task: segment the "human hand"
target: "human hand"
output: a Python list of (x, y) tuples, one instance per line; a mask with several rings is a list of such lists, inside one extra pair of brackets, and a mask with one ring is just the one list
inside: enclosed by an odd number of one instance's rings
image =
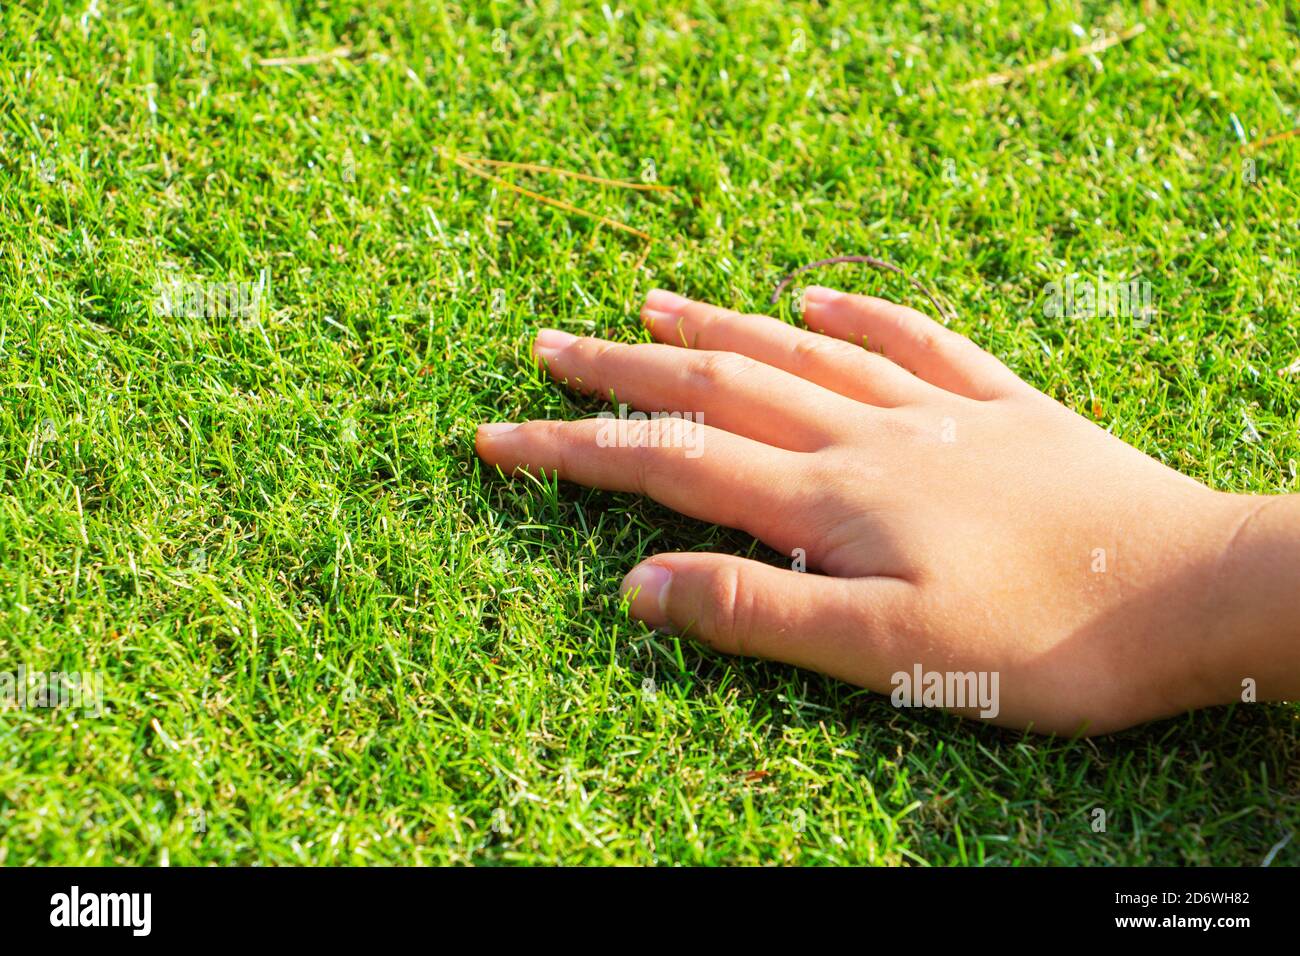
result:
[[(651, 626), (673, 629), (722, 651), (789, 662), (887, 694), (898, 686), (897, 673), (996, 674), (996, 705), (947, 706), (964, 714), (1043, 732), (1099, 733), (1237, 697), (1244, 677), (1260, 680), (1263, 694), (1295, 691), (1295, 678), (1242, 669), (1241, 649), (1277, 645), (1258, 618), (1261, 610), (1287, 602), (1276, 585), (1255, 605), (1224, 594), (1263, 559), (1237, 553), (1262, 532), (1251, 527), (1269, 499), (1216, 493), (1139, 452), (1025, 383), (994, 357), (917, 311), (879, 299), (812, 287), (805, 292), (805, 331), (769, 317), (735, 313), (660, 290), (651, 291), (641, 315), (657, 344), (625, 345), (543, 329), (534, 353), (557, 381), (647, 411), (678, 411), (703, 420), (626, 421), (610, 443), (611, 422), (596, 419), (481, 425), (476, 450), (489, 466), (551, 474), (592, 487), (645, 494), (686, 515), (744, 530), (786, 556), (801, 548), (812, 575), (723, 554), (661, 553), (635, 567), (623, 582), (632, 614)], [(1293, 639), (1284, 647), (1285, 671), (1295, 674)]]

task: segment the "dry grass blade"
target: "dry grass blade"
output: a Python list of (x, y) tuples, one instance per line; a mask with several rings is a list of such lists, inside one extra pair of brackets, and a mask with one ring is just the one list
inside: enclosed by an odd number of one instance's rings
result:
[(649, 234), (624, 223), (561, 200), (555, 199), (525, 188), (472, 165), (471, 161), (459, 156), (453, 156), (452, 160), (460, 167), (473, 174), (542, 203), (594, 220), (615, 229), (637, 236), (649, 242), (654, 240)]
[(1133, 38), (1144, 32), (1146, 28), (1145, 23), (1140, 23), (1118, 35), (1107, 37), (1077, 49), (1055, 53), (1051, 56), (1019, 68), (993, 74), (958, 86), (957, 90), (962, 93), (973, 89), (995, 87), (1009, 84), (1038, 73), (1042, 72), (1067, 61), (1096, 54)]
[(911, 276), (898, 266), (873, 256), (863, 255), (842, 255), (818, 260), (799, 267), (785, 275), (780, 281), (770, 297), (769, 304), (775, 304), (783, 292), (797, 276), (810, 270), (830, 265), (853, 263), (866, 264), (874, 268), (894, 273), (900, 276), (926, 297), (946, 322), (956, 318), (956, 314), (945, 307), (931, 290), (925, 285)]
[(1300, 135), (1300, 126), (1293, 129), (1287, 130), (1268, 136), (1263, 139), (1253, 143), (1244, 144), (1239, 148), (1244, 152), (1253, 152), (1278, 142), (1295, 136)]
[(655, 191), (672, 192), (672, 187), (660, 184), (653, 184), (613, 179), (537, 164), (472, 157), (461, 157), (468, 162), (477, 166), (486, 166), (515, 169), (523, 171), (560, 176), (613, 187), (642, 191)]
[(266, 58), (257, 60), (259, 66), (266, 67), (287, 67), (313, 65), (349, 57), (351, 53), (350, 47), (338, 47), (333, 50), (325, 52), (292, 57)]

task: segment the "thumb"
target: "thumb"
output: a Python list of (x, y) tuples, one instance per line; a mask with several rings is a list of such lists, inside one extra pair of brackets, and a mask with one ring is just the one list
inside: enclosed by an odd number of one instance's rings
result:
[(713, 553), (664, 553), (639, 564), (625, 577), (620, 591), (628, 598), (631, 615), (652, 627), (666, 629), (697, 639), (724, 653), (761, 657), (801, 666), (878, 690), (888, 687), (899, 629), (896, 623), (912, 585), (894, 578), (840, 579), (782, 569), (748, 559)]

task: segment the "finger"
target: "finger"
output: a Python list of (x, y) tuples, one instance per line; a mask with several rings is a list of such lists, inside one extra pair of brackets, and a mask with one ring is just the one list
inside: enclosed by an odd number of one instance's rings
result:
[(655, 289), (649, 292), (641, 316), (654, 338), (661, 342), (687, 348), (738, 353), (787, 372), (854, 400), (884, 407), (893, 407), (921, 399), (929, 387), (915, 376), (885, 358), (856, 344), (798, 329), (770, 316), (748, 315), (691, 300), (666, 290)]
[(997, 359), (966, 338), (913, 309), (874, 297), (849, 294), (820, 287), (809, 287), (804, 294), (804, 320), (810, 329), (870, 347), (939, 388), (975, 399), (1001, 398), (1029, 387)]
[(483, 460), (508, 474), (518, 471), (560, 478), (590, 487), (643, 494), (689, 517), (742, 530), (783, 551), (795, 537), (808, 537), (807, 518), (796, 519), (797, 505), (806, 495), (810, 476), (803, 455), (768, 446), (715, 428), (682, 419), (625, 420), (610, 418), (573, 421), (535, 421), (517, 425), (498, 423), (479, 426), (475, 449)]
[(634, 568), (625, 578), (620, 591), (630, 598), (630, 613), (652, 627), (666, 628), (701, 641), (722, 652), (775, 660), (818, 671), (877, 691), (889, 688), (890, 678), (905, 658), (901, 621), (911, 604), (912, 584), (896, 578), (836, 578), (782, 569), (744, 558), (712, 553), (671, 553), (657, 555)]
[(837, 442), (845, 430), (845, 421), (863, 407), (809, 382), (737, 354), (725, 352), (693, 352), (658, 344), (623, 345), (597, 339), (576, 337), (557, 330), (545, 329), (539, 333), (533, 350), (552, 376), (577, 389), (644, 410), (689, 411), (710, 425), (772, 445), (797, 451), (813, 451)]

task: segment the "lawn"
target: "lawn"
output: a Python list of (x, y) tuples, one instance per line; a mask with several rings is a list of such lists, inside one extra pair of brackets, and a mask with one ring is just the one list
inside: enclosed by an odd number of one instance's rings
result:
[[(661, 549), (726, 550), (789, 563), (741, 534), (683, 519), (644, 499), (492, 475), (472, 454), (476, 422), (593, 414), (603, 406), (563, 393), (530, 366), (528, 341), (541, 324), (636, 342), (640, 297), (653, 285), (794, 320), (794, 294), (767, 305), (783, 274), (828, 255), (874, 254), (899, 265), (952, 305), (952, 322), (1037, 386), (1146, 452), (1219, 489), (1300, 492), (1300, 324), (1296, 320), (1300, 137), (1263, 141), (1300, 124), (1300, 22), (1295, 5), (1259, 3), (776, 3), (234, 3), (19, 0), (0, 11), (0, 669), (98, 673), (105, 711), (0, 709), (0, 862), (7, 864), (747, 863), (958, 864), (1259, 863), (1300, 827), (1300, 706), (1240, 704), (1085, 742), (1024, 736), (930, 712), (894, 710), (886, 698), (785, 666), (724, 658), (629, 620), (616, 588), (634, 562)], [(1048, 285), (1071, 276), (1149, 281), (1156, 312), (1143, 321), (1045, 309)], [(532, 163), (672, 188), (650, 192), (502, 167), (475, 169), (646, 233), (652, 241), (489, 180), (455, 161), (462, 156)], [(806, 278), (931, 307), (904, 279), (860, 265), (832, 265)], [(259, 295), (243, 315), (190, 307), (192, 288)], [(1048, 60), (1141, 25), (1145, 30), (1099, 52)], [(1274, 864), (1300, 862), (1300, 836), (1273, 852)]]

